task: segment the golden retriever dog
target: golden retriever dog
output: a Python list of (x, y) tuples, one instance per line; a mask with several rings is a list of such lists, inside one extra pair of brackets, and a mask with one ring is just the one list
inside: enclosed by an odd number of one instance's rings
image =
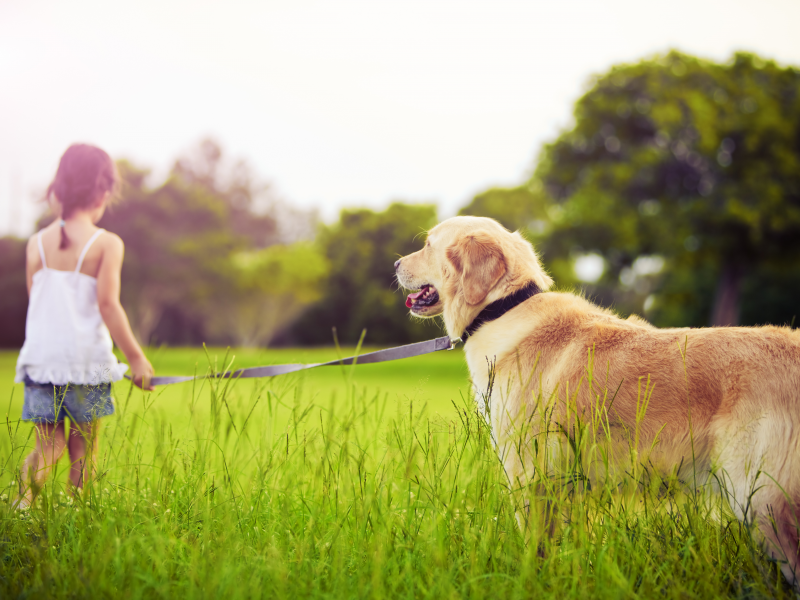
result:
[[(756, 524), (768, 551), (779, 562), (788, 581), (797, 585), (800, 502), (800, 333), (785, 327), (754, 327), (657, 329), (636, 316), (624, 320), (572, 293), (547, 292), (552, 283), (531, 245), (518, 233), (511, 233), (494, 220), (478, 217), (452, 217), (430, 230), (424, 248), (394, 263), (399, 284), (411, 291), (405, 303), (416, 317), (442, 317), (451, 340), (461, 338), (476, 397), (491, 427), (493, 440), (511, 483), (523, 486), (531, 481), (535, 457), (532, 446), (544, 420), (534, 418), (546, 406), (542, 399), (553, 398), (550, 418), (565, 441), (579, 419), (597, 423), (598, 406), (602, 405), (611, 436), (619, 441), (617, 461), (630, 460), (632, 439), (636, 452), (663, 473), (725, 493), (737, 518)], [(600, 388), (612, 389), (613, 401)]]

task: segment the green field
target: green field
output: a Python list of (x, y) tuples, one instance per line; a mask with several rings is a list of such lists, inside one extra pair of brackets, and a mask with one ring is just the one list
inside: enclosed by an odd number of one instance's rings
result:
[[(258, 428), (262, 423), (270, 402), (263, 394), (268, 390), (274, 394), (281, 394), (282, 402), (296, 402), (306, 405), (336, 403), (337, 399), (343, 400), (353, 385), (361, 396), (378, 397), (394, 415), (394, 409), (407, 410), (409, 404), (415, 404), (418, 411), (427, 406), (429, 415), (443, 414), (455, 418), (453, 403), (468, 395), (468, 373), (461, 351), (437, 353), (390, 363), (361, 366), (354, 368), (326, 367), (280, 377), (273, 380), (241, 380), (228, 390), (227, 401), (236, 411), (255, 409), (251, 418)], [(218, 372), (231, 364), (236, 368), (286, 363), (316, 363), (353, 355), (356, 348), (349, 347), (338, 351), (333, 348), (287, 350), (242, 349), (232, 350), (213, 348), (206, 351), (202, 348), (151, 349), (148, 353), (157, 375), (191, 375), (195, 373), (205, 373), (211, 363)], [(185, 415), (194, 394), (197, 400), (196, 410), (208, 410), (209, 397), (206, 389), (186, 383), (161, 387), (147, 400), (149, 417), (168, 422), (177, 436), (183, 437), (190, 425)], [(21, 415), (23, 384), (13, 384), (17, 352), (0, 352), (0, 414), (7, 415), (13, 423)], [(119, 383), (114, 390), (119, 407), (126, 406), (128, 383)], [(141, 404), (141, 396), (132, 398), (137, 410)], [(24, 423), (19, 431), (28, 431), (31, 427)], [(363, 348), (360, 352), (369, 352), (376, 348)], [(114, 427), (113, 416), (106, 427)]]
[[(541, 473), (539, 498), (508, 484), (483, 421), (474, 412), (460, 350), (381, 365), (324, 368), (293, 375), (260, 380), (214, 380), (166, 387), (147, 395), (123, 382), (115, 386), (117, 414), (104, 420), (98, 477), (74, 500), (65, 486), (66, 459), (29, 511), (13, 510), (19, 464), (32, 445), (30, 425), (20, 422), (22, 388), (12, 383), (16, 352), (0, 353), (0, 403), (5, 403), (8, 434), (0, 437), (1, 598), (100, 597), (127, 598), (194, 597), (445, 598), (793, 598), (773, 563), (766, 560), (747, 528), (728, 518), (725, 508), (701, 495), (688, 495), (634, 466), (624, 480), (586, 486), (579, 461), (566, 460), (557, 472)], [(205, 372), (209, 364), (203, 349), (158, 349), (149, 351), (158, 375)], [(314, 362), (337, 357), (335, 349), (235, 351), (234, 367), (287, 362)], [(517, 524), (516, 511), (527, 502), (554, 508), (559, 526), (554, 536), (543, 535), (534, 519), (524, 535)], [(576, 455), (596, 450), (602, 442), (581, 438)], [(208, 354), (222, 369), (226, 351), (217, 349)]]

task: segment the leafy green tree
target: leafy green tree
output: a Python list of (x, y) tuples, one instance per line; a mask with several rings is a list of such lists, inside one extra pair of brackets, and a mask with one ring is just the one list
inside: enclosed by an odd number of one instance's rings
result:
[[(653, 320), (664, 325), (735, 324), (746, 317), (745, 322), (788, 322), (797, 311), (797, 303), (781, 302), (765, 305), (756, 290), (763, 286), (793, 288), (800, 255), (800, 72), (747, 54), (736, 54), (728, 64), (717, 64), (675, 52), (633, 65), (619, 65), (599, 78), (575, 107), (575, 126), (543, 149), (534, 177), (527, 185), (544, 189), (543, 207), (548, 215), (546, 231), (536, 240), (549, 264), (591, 251), (605, 258), (606, 271), (592, 290), (630, 311), (641, 312), (648, 296)], [(643, 256), (664, 258), (664, 272), (637, 274)]]
[(236, 346), (255, 346), (268, 344), (276, 334), (299, 316), (306, 307), (321, 298), (321, 287), (328, 274), (329, 263), (315, 245), (309, 242), (297, 242), (290, 245), (273, 245), (265, 249), (239, 252), (233, 255), (230, 263), (232, 283), (212, 297), (217, 309), (210, 311), (206, 329), (212, 338), (232, 337)]
[(194, 344), (209, 340), (204, 327), (204, 309), (218, 289), (230, 289), (233, 285), (229, 263), (232, 253), (247, 249), (250, 245), (247, 240), (236, 236), (230, 226), (230, 209), (223, 200), (203, 186), (188, 184), (175, 174), (155, 190), (145, 186), (147, 172), (136, 169), (127, 163), (120, 163), (119, 167), (125, 186), (123, 199), (105, 214), (99, 225), (121, 236), (127, 247), (122, 276), (122, 300), (136, 333), (145, 343), (153, 341)]
[(342, 210), (338, 223), (324, 228), (319, 232), (318, 243), (330, 263), (330, 275), (322, 291), (322, 300), (310, 308), (296, 324), (292, 331), (292, 339), (303, 344), (330, 344), (332, 340), (332, 328), (336, 328), (339, 340), (344, 343), (357, 343), (363, 329), (367, 330), (365, 342), (371, 344), (405, 343), (426, 339), (438, 334), (438, 326), (429, 321), (411, 320), (396, 282), (393, 264), (400, 257), (422, 248), (425, 232), (436, 224), (436, 206), (394, 203), (381, 213), (366, 209)]
[[(739, 321), (742, 284), (748, 275), (757, 274), (770, 264), (796, 264), (800, 241), (800, 71), (738, 53), (730, 64), (720, 65), (673, 52), (664, 58), (615, 68), (577, 103), (575, 128), (546, 148), (536, 174), (562, 211), (550, 237), (552, 247), (576, 242), (607, 257), (610, 277), (617, 276), (640, 255), (659, 254), (669, 259), (665, 287), (679, 287), (669, 276), (670, 270), (703, 272), (703, 281), (715, 280), (714, 303), (710, 321), (717, 325), (735, 324)], [(667, 311), (674, 300), (663, 297), (661, 311)]]
[[(155, 189), (147, 186), (147, 172), (122, 161), (118, 165), (124, 184), (122, 200), (105, 214), (99, 225), (120, 235), (126, 244), (126, 257), (123, 267), (122, 302), (140, 339), (146, 342), (164, 342), (172, 344), (226, 343), (251, 345), (269, 343), (278, 323), (287, 328), (300, 311), (293, 306), (302, 308), (315, 299), (314, 287), (320, 285), (327, 263), (305, 243), (297, 247), (278, 243), (289, 241), (282, 233), (275, 202), (264, 202), (264, 186), (257, 186), (247, 166), (240, 162), (227, 169), (220, 148), (212, 141), (204, 141), (187, 157), (178, 160), (168, 179)], [(295, 210), (294, 219), (304, 216)]]
[(252, 246), (262, 248), (283, 241), (280, 237), (280, 225), (275, 215), (276, 201), (270, 193), (269, 186), (257, 180), (247, 163), (241, 159), (229, 165), (221, 148), (213, 139), (205, 139), (185, 155), (176, 160), (172, 170), (172, 177), (180, 181), (189, 188), (195, 190), (202, 190), (211, 195), (225, 205), (227, 214), (226, 224), (235, 235), (247, 238)]

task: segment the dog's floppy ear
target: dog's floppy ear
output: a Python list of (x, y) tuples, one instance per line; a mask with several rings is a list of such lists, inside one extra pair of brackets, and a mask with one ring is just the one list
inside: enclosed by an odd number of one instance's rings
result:
[(463, 237), (447, 250), (447, 257), (461, 278), (462, 289), (467, 303), (471, 305), (476, 305), (482, 302), (491, 290), (506, 272), (506, 265), (504, 256), (500, 246), (487, 231), (475, 231)]

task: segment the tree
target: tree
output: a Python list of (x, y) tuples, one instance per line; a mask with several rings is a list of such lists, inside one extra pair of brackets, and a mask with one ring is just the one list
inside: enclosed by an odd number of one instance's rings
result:
[(204, 308), (217, 290), (230, 288), (233, 284), (230, 276), (229, 259), (231, 254), (251, 247), (250, 240), (235, 235), (230, 225), (230, 209), (223, 200), (205, 187), (185, 182), (175, 174), (157, 189), (148, 189), (145, 184), (147, 173), (123, 162), (118, 165), (125, 184), (123, 199), (106, 214), (98, 225), (120, 235), (127, 246), (122, 276), (122, 300), (135, 331), (144, 343), (153, 341), (194, 344), (209, 340), (204, 327)]
[(739, 319), (741, 285), (746, 276), (772, 263), (784, 262), (800, 248), (800, 70), (783, 68), (750, 55), (737, 54), (729, 65), (718, 65), (674, 52), (663, 58), (614, 69), (577, 103), (575, 128), (546, 149), (537, 174), (553, 199), (565, 209), (555, 237), (571, 234), (611, 259), (612, 271), (629, 265), (639, 254), (661, 254), (669, 259), (671, 269), (706, 270), (717, 280), (711, 322), (716, 325), (736, 324)]
[[(605, 259), (607, 269), (595, 289), (639, 313), (645, 299), (653, 290), (651, 316), (662, 325), (736, 324), (744, 314), (758, 322), (791, 320), (793, 310), (784, 302), (767, 306), (748, 294), (763, 285), (775, 287), (775, 276), (789, 283), (798, 271), (800, 252), (800, 70), (782, 67), (749, 54), (736, 54), (728, 64), (717, 64), (675, 52), (636, 64), (616, 66), (597, 80), (575, 107), (575, 126), (544, 148), (529, 187), (541, 186), (548, 225), (537, 241), (548, 262), (595, 251)], [(660, 275), (635, 276), (641, 257), (663, 257), (665, 267)], [(756, 316), (742, 301), (767, 310)], [(642, 282), (641, 293), (633, 293), (633, 287)]]
[(332, 328), (336, 328), (339, 340), (345, 343), (357, 343), (363, 329), (367, 330), (366, 342), (372, 344), (405, 343), (426, 339), (439, 332), (434, 323), (409, 319), (402, 295), (398, 293), (393, 264), (400, 257), (422, 248), (425, 232), (436, 224), (436, 206), (394, 203), (381, 213), (366, 209), (342, 210), (338, 223), (321, 229), (317, 242), (331, 265), (330, 275), (323, 289), (321, 301), (310, 308), (296, 324), (291, 333), (292, 339), (305, 344), (328, 344), (332, 342)]
[[(316, 298), (314, 289), (321, 281), (326, 262), (304, 243), (293, 247), (278, 217), (288, 214), (296, 221), (315, 219), (312, 214), (280, 209), (280, 203), (265, 193), (266, 186), (254, 183), (255, 178), (242, 161), (229, 168), (219, 147), (207, 139), (187, 157), (179, 159), (166, 181), (156, 188), (147, 187), (148, 172), (123, 161), (117, 164), (124, 182), (122, 199), (106, 213), (99, 225), (121, 236), (127, 247), (123, 270), (122, 300), (139, 338), (146, 343), (156, 341), (174, 344), (227, 343), (252, 345), (269, 343), (277, 324), (267, 307), (280, 308), (280, 324), (287, 328), (300, 309)], [(285, 311), (287, 304), (300, 308)], [(296, 267), (302, 262), (306, 270)]]
[(269, 185), (257, 180), (248, 164), (244, 160), (230, 161), (226, 160), (221, 147), (212, 139), (204, 139), (198, 145), (176, 161), (170, 175), (189, 188), (203, 190), (225, 204), (228, 215), (228, 225), (234, 234), (248, 238), (253, 247), (262, 248), (281, 241), (278, 221), (274, 214), (277, 201), (270, 193)]
[(327, 260), (312, 243), (298, 242), (291, 245), (275, 245), (260, 250), (239, 252), (233, 255), (230, 266), (232, 282), (212, 297), (212, 308), (209, 312), (206, 329), (211, 338), (231, 337), (237, 346), (255, 346), (268, 344), (277, 333), (295, 320), (307, 306), (320, 298), (322, 284), (327, 276), (329, 267)]

